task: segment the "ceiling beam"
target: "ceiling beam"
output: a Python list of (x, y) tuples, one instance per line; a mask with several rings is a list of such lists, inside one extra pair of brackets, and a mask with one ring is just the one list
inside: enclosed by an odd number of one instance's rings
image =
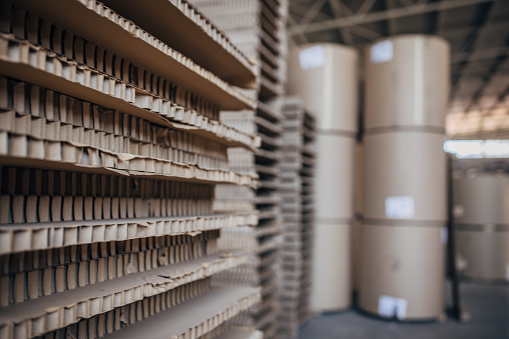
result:
[(361, 6), (359, 8), (356, 13), (356, 15), (366, 15), (372, 8), (376, 2), (378, 0), (365, 0)]
[(412, 1), (408, 0), (399, 0), (399, 2), (403, 5), (408, 7), (409, 6), (414, 5), (414, 3)]
[[(438, 35), (440, 34), (438, 33), (442, 30), (444, 18), (443, 17), (442, 11), (436, 11), (435, 16), (434, 29), (433, 34)], [(437, 0), (440, 2), (443, 0)]]
[(299, 25), (307, 25), (316, 17), (317, 13), (319, 13), (321, 9), (326, 2), (328, 0), (318, 0), (313, 3), (313, 4), (309, 9), (307, 12), (299, 22)]
[(304, 25), (299, 24), (288, 27), (289, 34), (292, 35), (303, 33), (311, 33), (324, 31), (334, 29), (348, 27), (392, 19), (418, 15), (437, 11), (441, 11), (489, 2), (494, 2), (499, 0), (450, 0), (439, 2), (413, 5), (411, 6), (364, 14), (362, 15), (355, 14), (347, 17), (338, 18), (311, 23)]
[(384, 37), (379, 33), (370, 29), (366, 28), (362, 26), (351, 26), (353, 27), (349, 28), (350, 32), (362, 38), (366, 39), (370, 41)]
[[(298, 15), (297, 17), (303, 18), (308, 12), (310, 8), (309, 6), (305, 6), (294, 1), (291, 1), (289, 7), (289, 12)], [(319, 12), (315, 15), (315, 20), (329, 20), (333, 17), (323, 14), (325, 13)], [(296, 19), (294, 25), (298, 25), (298, 21)]]
[(451, 63), (453, 64), (460, 63), (477, 61), (490, 59), (494, 59), (502, 55), (509, 55), (509, 46), (502, 46), (504, 47), (499, 47), (487, 49), (478, 50), (473, 53), (465, 52), (456, 53), (451, 56)]
[[(442, 27), (437, 34), (444, 37), (448, 39), (463, 38), (467, 35), (472, 34), (482, 28), (484, 26), (479, 24), (474, 24), (476, 25), (460, 26), (446, 28)], [(489, 21), (489, 29), (493, 34), (497, 34), (501, 31), (506, 31), (508, 26), (507, 20), (493, 19)], [(445, 21), (442, 22), (445, 23)]]
[[(337, 18), (342, 16), (343, 12), (342, 8), (341, 10), (341, 5), (340, 0), (329, 0), (329, 2), (333, 15)], [(347, 28), (339, 28), (339, 31), (342, 39), (345, 44), (349, 45), (353, 45), (353, 38), (350, 32)]]
[[(479, 50), (479, 46), (488, 30), (487, 29), (491, 17), (495, 12), (496, 7), (494, 3), (490, 3), (490, 7), (486, 11), (482, 20), (481, 27), (473, 34), (471, 36), (463, 46), (464, 51), (468, 53), (467, 59), (474, 54)], [(458, 88), (460, 83), (462, 72), (471, 63), (468, 61), (464, 61), (466, 62), (461, 63), (455, 75), (452, 80), (451, 91), (452, 96)]]
[[(301, 34), (290, 36), (289, 35), (290, 39), (289, 40), (295, 44), (298, 45), (297, 38), (299, 38), (303, 44), (308, 43), (308, 40), (305, 34), (301, 33)], [(287, 19), (290, 24), (294, 24), (296, 22), (291, 13), (288, 13), (288, 17)]]
[[(499, 57), (496, 63), (490, 72), (485, 78), (481, 86), (473, 95), (470, 100), (470, 102), (465, 111), (468, 112), (474, 107), (478, 106), (478, 100), (483, 97), (485, 90), (493, 80), (496, 75), (500, 73), (505, 65), (505, 61), (507, 60), (507, 54)], [(494, 106), (504, 99), (507, 91), (509, 87), (509, 84), (505, 89), (500, 92), (498, 99)]]
[[(390, 18), (386, 21), (387, 31), (388, 35), (391, 36), (396, 34), (396, 23), (394, 18)], [(384, 3), (387, 11), (390, 11), (394, 9), (395, 7), (395, 1), (393, 0), (385, 0)]]

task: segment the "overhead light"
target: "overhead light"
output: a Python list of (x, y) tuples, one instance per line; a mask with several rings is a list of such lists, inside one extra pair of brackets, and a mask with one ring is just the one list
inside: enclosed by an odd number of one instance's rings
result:
[(449, 140), (444, 143), (444, 149), (446, 152), (455, 154), (457, 158), (509, 158), (509, 140)]

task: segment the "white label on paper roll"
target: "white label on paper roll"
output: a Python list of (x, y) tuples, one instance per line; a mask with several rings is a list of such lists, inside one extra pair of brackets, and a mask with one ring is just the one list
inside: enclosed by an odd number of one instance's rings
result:
[(442, 227), (441, 230), (441, 235), (440, 233), (441, 238), (441, 242), (444, 244), (446, 244), (448, 240), (448, 229), (446, 227)]
[(409, 219), (414, 217), (415, 211), (415, 206), (413, 197), (409, 196), (394, 196), (390, 197), (387, 197), (385, 201), (385, 213), (387, 218), (398, 219)]
[(323, 46), (315, 46), (302, 50), (299, 54), (299, 60), (301, 69), (306, 70), (320, 67), (325, 64), (325, 52)]
[(391, 318), (395, 316), (400, 320), (406, 318), (407, 306), (408, 302), (404, 299), (383, 295), (379, 297), (378, 308), (378, 312), (380, 316)]
[(375, 64), (390, 61), (393, 57), (393, 45), (391, 41), (387, 40), (377, 43), (371, 47), (370, 54), (370, 58), (372, 63)]

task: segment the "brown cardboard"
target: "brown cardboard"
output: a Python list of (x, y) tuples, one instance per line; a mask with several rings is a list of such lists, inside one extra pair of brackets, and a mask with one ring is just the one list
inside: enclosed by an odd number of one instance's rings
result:
[[(255, 148), (259, 145), (259, 139), (255, 136), (242, 133), (220, 123), (206, 118), (192, 119), (197, 113), (188, 109), (185, 109), (167, 101), (162, 106), (166, 108), (161, 111), (149, 112), (132, 104), (132, 100), (126, 95), (122, 97), (112, 97), (99, 86), (87, 81), (82, 84), (73, 81), (72, 77), (62, 77), (58, 72), (53, 74), (39, 69), (31, 69), (28, 58), (20, 59), (21, 55), (16, 56), (3, 54), (0, 61), (0, 66), (3, 74), (34, 83), (43, 87), (50, 87), (62, 93), (93, 102), (104, 107), (111, 107), (136, 116), (142, 117), (157, 124), (187, 131), (193, 134), (197, 134), (227, 145)], [(91, 69), (85, 76), (103, 79), (103, 75), (94, 73)], [(24, 84), (20, 82), (16, 88), (21, 88), (20, 96), (24, 96), (24, 87), (19, 87)], [(183, 113), (181, 117), (174, 116), (178, 109)], [(17, 65), (2, 65), (2, 63), (12, 61)], [(23, 131), (26, 127), (22, 123), (17, 131)], [(5, 45), (0, 51), (2, 53), (8, 53)], [(38, 53), (42, 56), (46, 53), (39, 49)], [(171, 122), (164, 118), (165, 116), (177, 122)], [(18, 107), (20, 112), (25, 111), (24, 107)], [(66, 122), (66, 115), (59, 117)], [(62, 115), (66, 112), (65, 108), (60, 110)], [(44, 63), (37, 67), (45, 69)], [(138, 94), (143, 95), (142, 90), (137, 90)], [(47, 109), (49, 118), (52, 111)], [(57, 135), (57, 133), (46, 133), (50, 135)], [(73, 69), (73, 64), (67, 65)], [(25, 42), (22, 49), (27, 47)], [(47, 101), (46, 108), (50, 107)], [(7, 37), (0, 34), (3, 39)], [(60, 62), (66, 62), (63, 58)], [(66, 97), (61, 97), (61, 101)], [(184, 125), (191, 124), (191, 126)]]
[[(70, 165), (81, 165), (95, 167), (100, 173), (99, 164), (99, 157), (101, 157), (104, 166), (117, 170), (126, 170), (132, 175), (139, 175), (144, 176), (149, 175), (155, 178), (164, 177), (176, 177), (184, 179), (194, 179), (201, 182), (206, 182), (211, 180), (221, 182), (228, 182), (251, 186), (255, 186), (257, 181), (253, 175), (243, 174), (221, 170), (210, 170), (193, 165), (189, 166), (171, 161), (160, 159), (152, 159), (147, 157), (122, 154), (115, 154), (108, 151), (90, 148), (85, 148), (84, 145), (77, 145), (60, 142), (55, 142), (47, 141), (45, 144), (45, 153), (47, 161), (42, 161), (44, 169), (52, 166), (46, 162), (53, 161), (67, 163)], [(27, 148), (28, 138), (23, 136), (12, 134), (10, 144), (9, 157), (16, 158), (23, 163), (23, 158), (29, 156), (25, 152)], [(82, 156), (83, 151), (88, 152), (88, 159)], [(35, 161), (29, 161), (30, 167), (35, 166)], [(90, 163), (82, 163), (82, 161), (87, 161)]]
[(255, 82), (254, 67), (237, 47), (230, 42), (226, 35), (213, 26), (208, 19), (184, 1), (178, 3), (170, 0), (153, 0), (146, 2), (141, 6), (136, 6), (135, 2), (108, 0), (103, 3), (135, 23), (148, 32), (164, 42), (169, 46), (190, 58), (196, 63), (215, 74), (224, 80), (236, 86), (253, 88)]
[[(123, 290), (125, 294), (134, 292), (135, 296), (131, 302), (172, 289), (180, 284), (198, 280), (220, 271), (246, 262), (248, 256), (240, 255), (232, 257), (221, 258), (221, 254), (194, 260), (186, 263), (176, 264), (170, 267), (164, 267), (104, 282), (106, 272), (104, 259), (99, 259), (99, 273), (97, 277), (97, 284), (85, 286), (78, 289), (63, 292), (63, 269), (56, 269), (56, 291), (61, 293), (33, 300), (29, 303), (19, 303), (10, 306), (8, 311), (0, 310), (2, 314), (2, 322), (0, 326), (0, 333), (5, 333), (5, 328), (12, 328), (14, 325), (25, 328), (29, 336), (33, 336), (43, 334), (29, 331), (35, 329), (29, 324), (40, 319), (45, 319), (42, 331), (47, 332), (60, 328), (77, 321), (79, 316), (76, 311), (86, 305), (85, 309), (87, 318), (111, 309), (111, 300), (113, 295)], [(65, 318), (66, 310), (73, 310), (67, 322)], [(135, 290), (142, 288), (146, 291), (142, 294), (137, 294)], [(23, 288), (16, 289), (21, 293)], [(23, 300), (21, 295), (18, 302)], [(14, 338), (10, 335), (5, 338)], [(21, 283), (16, 286), (23, 286)]]
[[(73, 244), (85, 244), (100, 241), (114, 241), (130, 239), (135, 239), (172, 234), (181, 234), (245, 225), (256, 225), (259, 221), (256, 213), (237, 214), (208, 216), (177, 217), (138, 219), (134, 220), (124, 219), (108, 221), (100, 220), (66, 222), (52, 223), (20, 224), (0, 225), (0, 244), (7, 244), (0, 248), (2, 254), (25, 251), (30, 249), (31, 241), (40, 230), (49, 230), (49, 236), (38, 238), (37, 246), (31, 249), (59, 248)], [(75, 229), (79, 231), (74, 233), (74, 238), (65, 240), (60, 233), (67, 229)], [(114, 227), (114, 232), (108, 231), (110, 235), (106, 237), (107, 231), (106, 226)]]
[[(210, 292), (148, 318), (143, 321), (131, 325), (124, 330), (115, 332), (104, 338), (136, 338), (148, 331), (155, 336), (173, 335), (174, 336), (192, 336), (192, 333), (196, 333), (197, 328), (203, 327), (203, 334), (212, 330), (241, 311), (251, 306), (260, 300), (260, 292), (258, 289), (245, 287), (213, 287)], [(200, 308), (200, 312), (195, 311)]]
[(369, 224), (366, 221), (362, 227), (361, 272), (359, 294), (359, 307), (363, 310), (381, 316), (379, 312), (380, 297), (383, 295), (404, 300), (407, 304), (406, 309), (399, 319), (404, 321), (409, 320), (431, 320), (443, 317), (445, 310), (444, 300), (445, 246), (442, 237), (444, 223), (437, 222), (435, 226), (421, 225), (399, 226)]
[[(211, 290), (210, 283), (210, 279), (203, 279), (176, 288), (164, 293), (129, 304), (123, 307), (112, 310), (105, 313), (88, 319), (84, 319), (78, 323), (68, 328), (57, 331), (56, 334), (73, 332), (73, 330), (77, 328), (82, 339), (98, 335), (102, 336), (113, 331), (117, 331), (135, 322), (139, 322), (146, 318), (176, 306), (181, 303), (186, 302), (190, 299), (205, 294)], [(116, 318), (113, 323), (109, 325), (111, 318)]]
[(235, 327), (228, 324), (223, 324), (218, 327), (212, 331), (207, 333), (204, 333), (204, 326), (201, 326), (199, 330), (203, 335), (199, 338), (206, 339), (220, 338), (227, 339), (263, 339), (263, 332), (247, 327)]
[[(258, 218), (254, 211), (209, 216), (212, 203), (209, 192), (218, 181), (255, 187), (257, 177), (230, 171), (225, 161), (227, 146), (255, 147), (259, 140), (253, 135), (243, 134), (215, 121), (219, 105), (253, 107), (254, 102), (226, 83), (166, 46), (97, 2), (74, 2), (78, 11), (70, 11), (88, 22), (77, 24), (86, 35), (97, 29), (101, 40), (106, 27), (112, 35), (119, 32), (125, 39), (103, 40), (103, 46), (121, 43), (122, 53), (100, 50), (92, 38), (75, 36), (75, 18), (65, 21), (70, 27), (59, 28), (44, 21), (46, 15), (53, 17), (56, 6), (61, 13), (69, 3), (56, 1), (49, 12), (43, 6), (28, 14), (18, 10), (13, 21), (21, 41), (5, 33), (0, 39), (0, 71), (4, 76), (36, 82), (19, 84), (16, 97), (19, 113), (0, 135), (6, 146), (0, 154), (0, 163), (27, 168), (15, 171), (12, 191), (4, 190), (13, 213), (5, 218), (10, 224), (0, 225), (0, 243), (17, 267), (10, 275), (15, 281), (16, 303), (0, 311), (22, 320), (3, 324), (6, 317), (0, 315), (0, 337), (12, 338), (46, 336), (100, 336), (122, 328), (121, 315), (134, 322), (155, 314), (163, 292), (182, 285), (181, 291), (172, 295), (174, 302), (183, 303), (205, 292), (188, 283), (247, 262), (247, 255), (210, 256), (197, 259), (203, 252), (216, 253), (218, 242), (214, 239), (189, 244), (185, 239), (210, 229), (218, 237), (218, 229), (229, 226), (257, 224)], [(222, 312), (218, 313), (215, 302), (207, 305), (217, 313), (196, 327), (195, 331), (185, 335), (203, 334), (260, 299), (260, 291), (253, 291), (237, 299)], [(152, 248), (156, 235), (176, 235), (168, 255), (174, 264), (165, 271), (156, 269), (159, 252)], [(48, 249), (37, 252), (51, 267), (31, 268), (32, 256), (22, 251)], [(152, 66), (158, 73), (144, 72), (124, 59), (123, 51), (139, 57), (135, 64)], [(42, 172), (35, 193), (30, 185), (34, 166)], [(126, 83), (137, 71), (144, 78), (135, 87)], [(159, 76), (161, 72), (174, 77), (179, 86), (175, 87)], [(121, 106), (129, 107), (138, 117), (129, 121)], [(174, 182), (175, 178), (207, 185), (199, 187)], [(160, 207), (169, 205), (179, 217), (164, 214)], [(155, 132), (150, 120), (169, 129), (161, 133)], [(180, 98), (189, 109), (171, 103), (171, 96)], [(195, 89), (209, 95), (214, 103), (197, 96)], [(181, 87), (180, 79), (193, 87), (190, 92)], [(39, 32), (42, 45), (57, 50), (49, 51), (38, 46)], [(124, 247), (134, 251), (115, 256), (115, 251), (122, 253)], [(261, 249), (270, 251), (277, 244), (271, 243)], [(40, 9), (44, 20), (33, 20)], [(161, 184), (157, 189), (148, 185), (148, 181)], [(23, 40), (27, 36), (37, 39), (31, 43)], [(38, 285), (42, 285), (43, 297), (39, 296)], [(196, 18), (194, 11), (183, 14)], [(116, 214), (124, 219), (109, 220)], [(74, 97), (89, 101), (81, 104)], [(33, 206), (47, 208), (40, 212)], [(224, 292), (233, 295), (230, 288)], [(74, 173), (61, 172), (72, 169)]]
[[(218, 104), (224, 109), (233, 109), (253, 108), (255, 103), (243, 96), (231, 86), (210, 72), (195, 64), (189, 59), (166, 45), (130, 22), (121, 17), (100, 3), (92, 3), (90, 8), (78, 1), (53, 1), (46, 6), (26, 0), (15, 0), (14, 3), (35, 14), (39, 15), (43, 18), (98, 45), (126, 58), (137, 64), (147, 66), (151, 71), (179, 84), (199, 95)], [(73, 16), (62, 16), (57, 14), (62, 12), (73, 13)], [(95, 22), (91, 28), (89, 22)], [(82, 20), (74, 20), (75, 16)], [(108, 17), (102, 14), (109, 13)]]

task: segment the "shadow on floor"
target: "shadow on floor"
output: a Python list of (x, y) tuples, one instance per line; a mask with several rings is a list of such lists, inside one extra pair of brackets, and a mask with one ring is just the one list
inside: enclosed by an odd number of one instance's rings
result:
[(384, 320), (363, 314), (353, 309), (342, 312), (318, 315), (301, 327), (299, 339), (334, 339), (338, 338), (353, 339), (458, 339), (509, 339), (509, 284), (495, 284), (461, 283), (461, 290), (464, 308), (471, 314), (471, 319), (467, 322), (462, 323), (451, 317), (444, 322), (401, 323)]

